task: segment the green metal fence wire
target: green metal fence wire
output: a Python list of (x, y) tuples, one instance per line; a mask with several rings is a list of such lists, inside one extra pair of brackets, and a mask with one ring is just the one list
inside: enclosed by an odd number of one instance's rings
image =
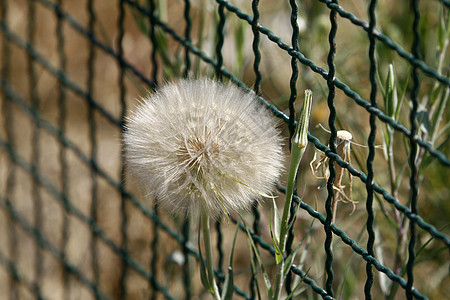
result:
[[(157, 2), (149, 0), (146, 6), (137, 1), (118, 0), (117, 40), (115, 45), (106, 44), (96, 35), (94, 30), (99, 12), (95, 10), (95, 0), (88, 0), (86, 6), (88, 19), (87, 26), (82, 25), (72, 13), (63, 9), (65, 0), (27, 0), (28, 22), (26, 38), (16, 33), (8, 20), (10, 1), (1, 0), (0, 30), (3, 37), (0, 81), (5, 135), (0, 135), (0, 151), (7, 159), (8, 172), (0, 199), (2, 213), (7, 216), (8, 236), (3, 238), (8, 248), (0, 251), (0, 264), (9, 277), (8, 299), (21, 299), (22, 287), (36, 299), (53, 298), (42, 288), (45, 269), (43, 255), (48, 253), (62, 265), (63, 299), (71, 298), (70, 279), (74, 278), (97, 299), (127, 298), (129, 294), (129, 277), (136, 273), (146, 281), (151, 291), (147, 298), (177, 299), (162, 278), (158, 264), (163, 258), (158, 247), (165, 235), (180, 245), (186, 259), (201, 260), (198, 252), (190, 243), (190, 223), (185, 221), (180, 231), (174, 230), (156, 208), (149, 209), (126, 188), (124, 162), (120, 162), (120, 176), (115, 178), (99, 164), (100, 149), (97, 137), (99, 133), (98, 115), (123, 134), (128, 87), (125, 80), (129, 73), (140, 80), (140, 84), (151, 90), (159, 85), (158, 74), (163, 66), (158, 58), (157, 45), (157, 30), (161, 30), (184, 49), (184, 69), (178, 76), (188, 78), (192, 68), (192, 57), (199, 59), (214, 69), (218, 79), (228, 78), (246, 90), (250, 90), (239, 78), (224, 66), (223, 49), (226, 25), (230, 14), (246, 22), (252, 31), (253, 70), (255, 75), (253, 89), (262, 103), (287, 124), (291, 136), (295, 127), (295, 103), (297, 99), (297, 82), (300, 75), (299, 63), (321, 76), (327, 82), (329, 111), (328, 122), (330, 130), (329, 146), (322, 144), (318, 138), (308, 133), (308, 139), (315, 148), (322, 151), (329, 159), (330, 175), (327, 181), (327, 196), (324, 215), (295, 196), (291, 212), (295, 212), (297, 206), (322, 225), (325, 233), (324, 248), (326, 254), (324, 267), (325, 279), (322, 286), (303, 269), (293, 263), (285, 290), (290, 294), (294, 278), (298, 277), (315, 293), (324, 299), (335, 299), (335, 280), (333, 238), (339, 239), (366, 262), (365, 299), (373, 299), (372, 288), (376, 270), (404, 288), (406, 299), (429, 299), (414, 287), (414, 266), (417, 262), (415, 250), (418, 237), (417, 226), (450, 250), (450, 238), (420, 216), (418, 210), (417, 154), (419, 150), (428, 151), (444, 169), (450, 167), (450, 160), (445, 154), (417, 135), (418, 96), (421, 83), (419, 73), (450, 88), (450, 79), (426, 64), (420, 57), (420, 13), (418, 0), (410, 0), (413, 14), (411, 53), (406, 50), (376, 29), (376, 0), (369, 2), (368, 24), (342, 8), (337, 1), (317, 0), (329, 9), (330, 28), (327, 70), (307, 58), (300, 50), (297, 1), (289, 1), (292, 35), (290, 46), (259, 22), (261, 3), (257, 0), (251, 2), (252, 16), (246, 14), (239, 8), (224, 0), (216, 0), (217, 19), (215, 57), (211, 57), (192, 43), (192, 29), (191, 1), (184, 0), (184, 37), (157, 15)], [(378, 92), (375, 46), (381, 43), (395, 52), (412, 67), (411, 108), (408, 125), (399, 123), (379, 109), (376, 99)], [(375, 136), (377, 131), (377, 120), (387, 124), (409, 140), (409, 205), (405, 206), (389, 192), (374, 181)], [(369, 42), (368, 53), (370, 64), (369, 80), (371, 89), (369, 102), (337, 77), (335, 64), (338, 17), (346, 19), (367, 33)], [(379, 196), (409, 220), (408, 260), (406, 267), (406, 280), (377, 259), (375, 253), (374, 198)], [(337, 138), (335, 93), (339, 90), (370, 114), (370, 133), (368, 139), (367, 175), (338, 155), (335, 142)], [(366, 185), (366, 231), (369, 238), (365, 249), (332, 221), (332, 201), (334, 196), (335, 164), (345, 169)], [(262, 35), (290, 56), (291, 66), (290, 91), (287, 115), (260, 96), (263, 75), (260, 69), (261, 57), (260, 42)], [(148, 38), (152, 46), (149, 56), (152, 66), (150, 78), (126, 59), (124, 45), (126, 31), (125, 20), (127, 10), (135, 10), (150, 22)], [(119, 116), (112, 114), (96, 97), (94, 82), (99, 75), (95, 68), (99, 50), (118, 64)], [(64, 27), (70, 27), (88, 41), (87, 77), (84, 87), (71, 78), (67, 69), (68, 58), (65, 47)], [(153, 223), (150, 245), (151, 259), (144, 265), (134, 254), (128, 239), (131, 220), (127, 211), (131, 206)], [(88, 136), (89, 151), (85, 151), (69, 137), (67, 125), (69, 93), (78, 95), (87, 104)], [(101, 226), (100, 181), (105, 181), (120, 194), (120, 242)], [(75, 199), (70, 198), (69, 155), (73, 155), (89, 168), (90, 185), (89, 190), (90, 199), (88, 213), (77, 207)], [(56, 20), (57, 62), (39, 51), (36, 32), (36, 6), (50, 11)], [(58, 81), (58, 118), (56, 124), (46, 120), (39, 108), (42, 104), (37, 88), (38, 68), (50, 73)], [(68, 260), (69, 242), (75, 219), (89, 228), (90, 272)], [(101, 284), (100, 262), (102, 258), (100, 244), (120, 258), (119, 296), (113, 295), (104, 290)], [(42, 148), (38, 145), (44, 134), (51, 136), (61, 144), (58, 155), (61, 184), (58, 185), (42, 172)], [(61, 205), (62, 213), (61, 239), (57, 242), (42, 229), (46, 209), (42, 195), (42, 189)], [(14, 128), (17, 109), (27, 115), (34, 125), (31, 142), (31, 159), (26, 158), (18, 149), (19, 136)], [(24, 96), (11, 78), (13, 65), (9, 62), (14, 48), (27, 52), (27, 65), (28, 95)], [(16, 206), (14, 191), (21, 184), (17, 182), (19, 172), (24, 172), (32, 178), (32, 221)], [(18, 231), (24, 231), (36, 244), (31, 275), (23, 271), (20, 265)], [(260, 213), (256, 207), (251, 235), (260, 250), (274, 256), (275, 249), (261, 237)], [(217, 223), (217, 243), (218, 261), (216, 272), (219, 282), (224, 280), (223, 260), (224, 250), (221, 224)], [(183, 271), (184, 299), (191, 299), (195, 294), (192, 285), (193, 271), (185, 264)], [(256, 282), (252, 277), (249, 288), (235, 285), (235, 293), (245, 299), (257, 299)], [(291, 249), (295, 233), (290, 230), (287, 250)], [(442, 0), (440, 4), (450, 9), (450, 1)], [(285, 187), (278, 185), (279, 192), (285, 192)]]
[[(375, 256), (374, 243), (375, 245), (374, 218), (374, 211), (373, 207), (374, 193), (373, 188), (370, 183), (374, 181), (374, 168), (373, 163), (375, 155), (375, 139), (377, 130), (376, 119), (375, 115), (371, 114), (370, 117), (370, 134), (368, 139), (369, 151), (367, 162), (367, 180), (366, 184), (367, 196), (366, 202), (367, 216), (367, 221), (366, 225), (368, 234), (367, 249), (369, 255)], [(369, 5), (369, 23), (370, 23), (368, 32), (369, 44), (370, 74), (371, 91), (370, 98), (371, 105), (376, 108), (377, 104), (376, 98), (377, 94), (376, 67), (375, 49), (376, 43), (373, 33), (375, 28), (376, 22), (375, 11), (377, 0), (372, 0)], [(366, 299), (372, 299), (371, 290), (374, 279), (374, 273), (371, 264), (367, 263), (366, 270), (367, 277), (364, 290)]]
[[(331, 27), (328, 38), (329, 44), (329, 52), (327, 57), (327, 61), (329, 70), (326, 77), (328, 92), (327, 102), (330, 112), (328, 120), (328, 124), (330, 129), (330, 134), (329, 143), (331, 152), (336, 153), (337, 149), (336, 142), (337, 138), (336, 117), (336, 108), (334, 103), (335, 99), (335, 67), (334, 60), (336, 53), (336, 40), (335, 40), (337, 28), (336, 12), (332, 10), (329, 17), (330, 19)], [(333, 258), (332, 243), (332, 239), (333, 237), (331, 229), (333, 211), (332, 210), (332, 202), (335, 194), (334, 187), (334, 182), (336, 178), (336, 169), (334, 165), (334, 158), (330, 158), (329, 177), (327, 181), (327, 189), (328, 195), (325, 203), (326, 215), (326, 220), (324, 226), (326, 237), (324, 245), (326, 254), (325, 268), (326, 276), (326, 292), (332, 297), (334, 296), (333, 287), (334, 273), (332, 267)], [(337, 4), (337, 0), (333, 1)]]

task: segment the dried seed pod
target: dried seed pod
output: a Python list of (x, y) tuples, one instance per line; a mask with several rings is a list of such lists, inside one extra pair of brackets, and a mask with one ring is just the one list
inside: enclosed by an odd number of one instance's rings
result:
[[(333, 220), (335, 219), (336, 210), (338, 201), (347, 202), (351, 202), (355, 209), (355, 202), (352, 197), (352, 175), (345, 169), (336, 164), (335, 166), (336, 170), (336, 176), (333, 185), (335, 192), (332, 206), (334, 215)], [(345, 130), (337, 130), (336, 145), (337, 153), (345, 162), (351, 163), (351, 146), (353, 137), (351, 133)], [(328, 167), (329, 159), (324, 153), (317, 149), (314, 155), (313, 160), (309, 163), (313, 174), (316, 178), (328, 180), (329, 176), (329, 169)], [(347, 173), (348, 178), (344, 185), (344, 177)]]

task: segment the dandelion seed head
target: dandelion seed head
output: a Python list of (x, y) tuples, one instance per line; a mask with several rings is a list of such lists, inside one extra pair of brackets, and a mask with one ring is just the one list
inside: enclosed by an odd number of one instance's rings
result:
[(147, 193), (155, 199), (157, 204), (173, 214), (182, 214), (195, 217), (203, 207), (214, 218), (218, 218), (224, 213), (249, 209), (254, 201), (271, 192), (275, 181), (279, 176), (283, 166), (282, 139), (274, 116), (258, 102), (254, 94), (244, 92), (233, 84), (223, 84), (207, 79), (184, 80), (166, 85), (144, 100), (133, 114), (128, 118), (124, 138), (127, 165), (132, 177), (136, 178)]

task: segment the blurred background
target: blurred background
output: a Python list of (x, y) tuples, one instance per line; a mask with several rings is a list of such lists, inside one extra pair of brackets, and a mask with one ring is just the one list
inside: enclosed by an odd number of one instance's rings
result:
[[(326, 78), (330, 48), (328, 38), (331, 29), (329, 1), (297, 1), (298, 12), (292, 20), (292, 1), (233, 1), (183, 0), (135, 1), (1, 0), (0, 41), (1, 93), (0, 120), (0, 294), (2, 299), (210, 299), (200, 282), (197, 252), (197, 223), (190, 224), (159, 211), (127, 178), (122, 156), (121, 137), (124, 117), (135, 108), (140, 99), (165, 82), (179, 78), (204, 76), (229, 80), (255, 91), (272, 105), (286, 140), (286, 166), (289, 161), (289, 99), (294, 100), (293, 108), (300, 109), (305, 89), (311, 89), (314, 95), (310, 131), (320, 145), (328, 145), (330, 112), (327, 101), (329, 91)], [(450, 206), (448, 129), (450, 18), (448, 1), (420, 1), (420, 68), (419, 109), (417, 115), (418, 137), (442, 154), (440, 160), (420, 146), (417, 154), (418, 210), (422, 219), (436, 228), (438, 235), (417, 226), (414, 286), (430, 299), (450, 299), (449, 224)], [(344, 160), (367, 175), (369, 114), (365, 106), (371, 94), (367, 1), (352, 0), (342, 2), (337, 20), (335, 68), (337, 78), (356, 94), (351, 95), (337, 88), (334, 101), (337, 128), (349, 131), (355, 143), (349, 145), (351, 155)], [(376, 7), (376, 98), (379, 111), (410, 129), (411, 95), (415, 86), (412, 77), (413, 14), (407, 1), (396, 2), (379, 0)], [(407, 136), (378, 119), (374, 168), (374, 181), (405, 208), (410, 208), (410, 194), (408, 157), (411, 150)], [(385, 199), (381, 193), (376, 193), (374, 202), (376, 243), (375, 254), (379, 262), (407, 281), (409, 218)], [(293, 245), (303, 241), (296, 265), (321, 288), (325, 289), (324, 225), (304, 209), (298, 209), (294, 226)], [(335, 224), (364, 249), (367, 242), (366, 184), (344, 171), (345, 197), (338, 203)], [(333, 241), (334, 295), (336, 299), (360, 299), (364, 297), (365, 260), (335, 235)], [(298, 193), (306, 205), (325, 216), (326, 179), (317, 179), (310, 166), (327, 166), (329, 160), (310, 142), (298, 174)], [(251, 255), (244, 232), (239, 232), (234, 258), (236, 298), (256, 298), (258, 287), (264, 300), (265, 288), (261, 274), (252, 276)], [(213, 237), (219, 273), (226, 267), (235, 225), (230, 221), (218, 225)], [(376, 270), (372, 293), (375, 299), (406, 299), (404, 288)], [(270, 247), (270, 200), (258, 206), (258, 212), (243, 217)], [(322, 297), (308, 282), (300, 286), (296, 299), (318, 299)], [(297, 72), (291, 65), (292, 36), (298, 28), (298, 50), (304, 59), (296, 60)], [(273, 255), (262, 246), (261, 256), (269, 273), (276, 271)], [(256, 36), (250, 21), (256, 14), (263, 29)], [(293, 71), (299, 78), (290, 84)], [(283, 194), (279, 192), (277, 201), (283, 202)], [(284, 176), (278, 185), (286, 185)], [(221, 6), (225, 23), (221, 23)]]

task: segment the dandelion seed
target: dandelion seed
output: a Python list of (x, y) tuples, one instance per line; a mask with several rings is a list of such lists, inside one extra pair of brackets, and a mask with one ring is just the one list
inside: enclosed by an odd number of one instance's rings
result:
[(254, 94), (244, 92), (233, 84), (226, 85), (207, 79), (198, 80), (181, 80), (177, 83), (168, 84), (143, 101), (134, 113), (128, 118), (124, 140), (126, 151), (126, 159), (131, 175), (137, 179), (149, 195), (155, 198), (158, 204), (173, 214), (183, 214), (194, 217), (199, 215), (203, 208), (212, 218), (217, 218), (232, 211), (248, 210), (254, 201), (262, 195), (270, 194), (283, 166), (283, 159), (280, 133), (276, 127), (277, 121), (267, 109), (259, 104)]

